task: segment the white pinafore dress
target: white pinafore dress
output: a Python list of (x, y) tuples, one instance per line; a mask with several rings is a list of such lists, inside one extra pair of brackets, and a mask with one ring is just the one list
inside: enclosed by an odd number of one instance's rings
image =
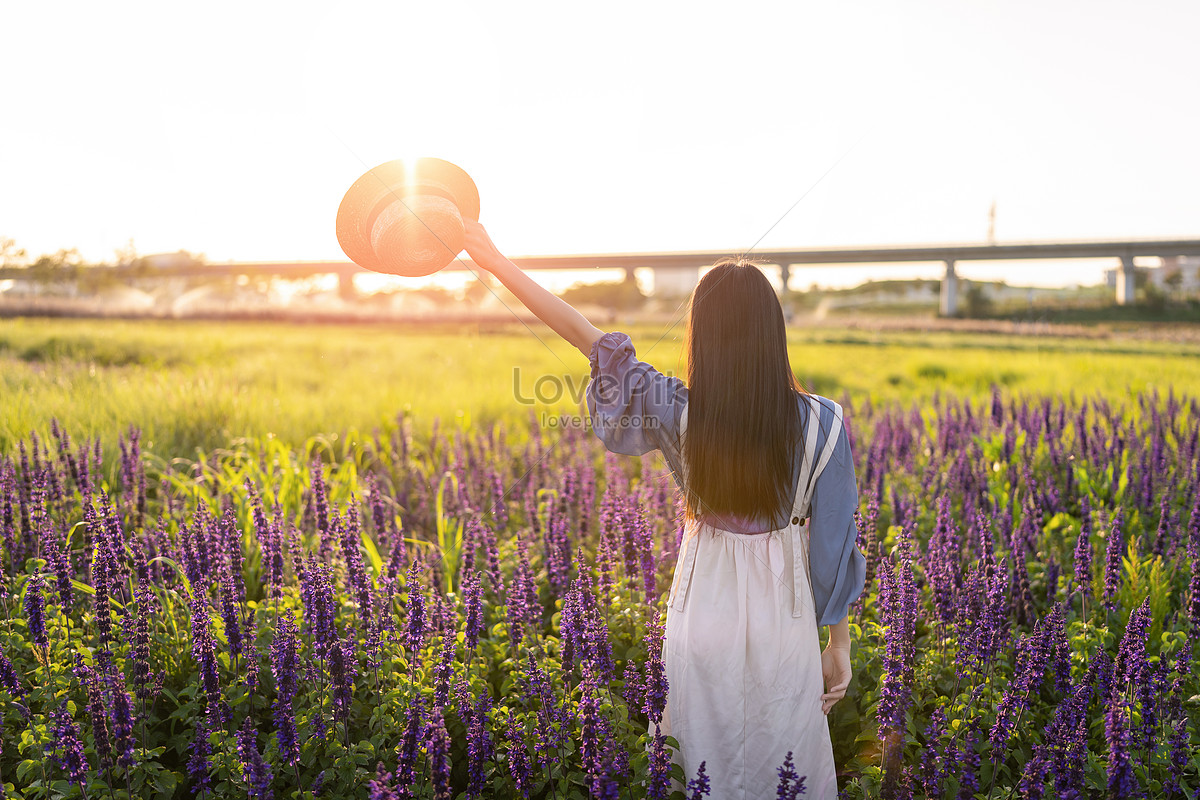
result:
[[(809, 575), (809, 508), (816, 480), (831, 457), (842, 428), (842, 408), (835, 403), (835, 420), (821, 453), (816, 453), (819, 402), (808, 396), (812, 408), (804, 438), (805, 453), (788, 527), (759, 534), (736, 534), (690, 518), (687, 522), (669, 596), (663, 653), (669, 696), (660, 729), (680, 744), (673, 758), (690, 781), (704, 761), (713, 800), (766, 800), (777, 797), (778, 770), (791, 750), (797, 776), (805, 777), (805, 798), (836, 798), (837, 788), (829, 726), (820, 704), (824, 686), (815, 603)], [(681, 420), (681, 436), (686, 429), (686, 407)]]

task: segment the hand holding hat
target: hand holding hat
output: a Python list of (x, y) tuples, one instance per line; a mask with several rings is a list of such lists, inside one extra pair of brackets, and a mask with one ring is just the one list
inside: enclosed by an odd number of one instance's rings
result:
[(399, 160), (384, 163), (365, 173), (348, 190), (339, 207), (336, 224), (337, 238), (343, 250), (352, 261), (373, 271), (412, 277), (428, 276), (450, 264), (467, 243), (465, 220), (478, 221), (479, 201), (476, 186), (467, 173), (452, 163), (437, 158), (422, 158), (410, 163)]

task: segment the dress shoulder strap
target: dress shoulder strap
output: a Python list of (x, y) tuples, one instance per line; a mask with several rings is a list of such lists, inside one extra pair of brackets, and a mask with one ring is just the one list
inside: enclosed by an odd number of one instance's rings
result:
[(834, 411), (834, 418), (820, 453), (816, 451), (817, 432), (820, 427), (820, 413), (823, 403), (811, 395), (806, 397), (810, 407), (806, 433), (804, 459), (792, 513), (795, 518), (808, 516), (812, 494), (815, 489), (816, 481), (829, 461), (842, 430), (843, 410), (839, 404), (829, 399)]

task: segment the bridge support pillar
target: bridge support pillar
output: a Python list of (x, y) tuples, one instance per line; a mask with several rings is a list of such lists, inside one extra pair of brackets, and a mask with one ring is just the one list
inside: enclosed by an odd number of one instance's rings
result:
[(1135, 298), (1136, 283), (1135, 279), (1136, 271), (1132, 256), (1121, 256), (1121, 264), (1116, 273), (1116, 300), (1118, 305), (1129, 305), (1133, 303)]
[(790, 302), (791, 296), (789, 287), (790, 273), (790, 265), (785, 262), (779, 264), (780, 272), (780, 301), (783, 311), (785, 322), (791, 323), (794, 317), (793, 309)]
[[(695, 288), (699, 281), (700, 266), (694, 267), (672, 268), (654, 268), (653, 273), (654, 295), (660, 297), (680, 297), (689, 295)], [(628, 274), (632, 275), (631, 269)]]
[(354, 271), (343, 269), (337, 273), (338, 279), (338, 294), (341, 299), (348, 302), (353, 302), (358, 298), (354, 284)]
[(946, 267), (945, 274), (941, 283), (940, 293), (939, 310), (940, 315), (945, 317), (954, 316), (957, 312), (958, 286), (958, 280), (955, 268), (955, 261), (948, 258), (945, 262)]

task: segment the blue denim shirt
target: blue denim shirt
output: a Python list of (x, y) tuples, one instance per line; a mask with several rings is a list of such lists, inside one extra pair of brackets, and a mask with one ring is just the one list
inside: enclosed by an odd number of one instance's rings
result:
[[(688, 389), (680, 378), (665, 375), (638, 358), (628, 334), (609, 331), (594, 344), (590, 355), (591, 379), (585, 394), (594, 431), (612, 453), (638, 455), (660, 450), (678, 486), (683, 489), (683, 460), (679, 434), (682, 414), (688, 403)], [(810, 537), (810, 578), (816, 602), (818, 624), (827, 625), (840, 621), (865, 587), (866, 560), (856, 545), (857, 530), (853, 516), (859, 503), (850, 440), (843, 429), (834, 446), (832, 457), (817, 479), (811, 502)], [(750, 535), (787, 527), (794, 499), (773, 518), (704, 520), (719, 528)], [(830, 401), (818, 396), (821, 406), (816, 452), (821, 452), (836, 414)], [(804, 448), (801, 440), (794, 449), (792, 485), (799, 483)], [(809, 404), (798, 397), (805, 429), (811, 421)]]

